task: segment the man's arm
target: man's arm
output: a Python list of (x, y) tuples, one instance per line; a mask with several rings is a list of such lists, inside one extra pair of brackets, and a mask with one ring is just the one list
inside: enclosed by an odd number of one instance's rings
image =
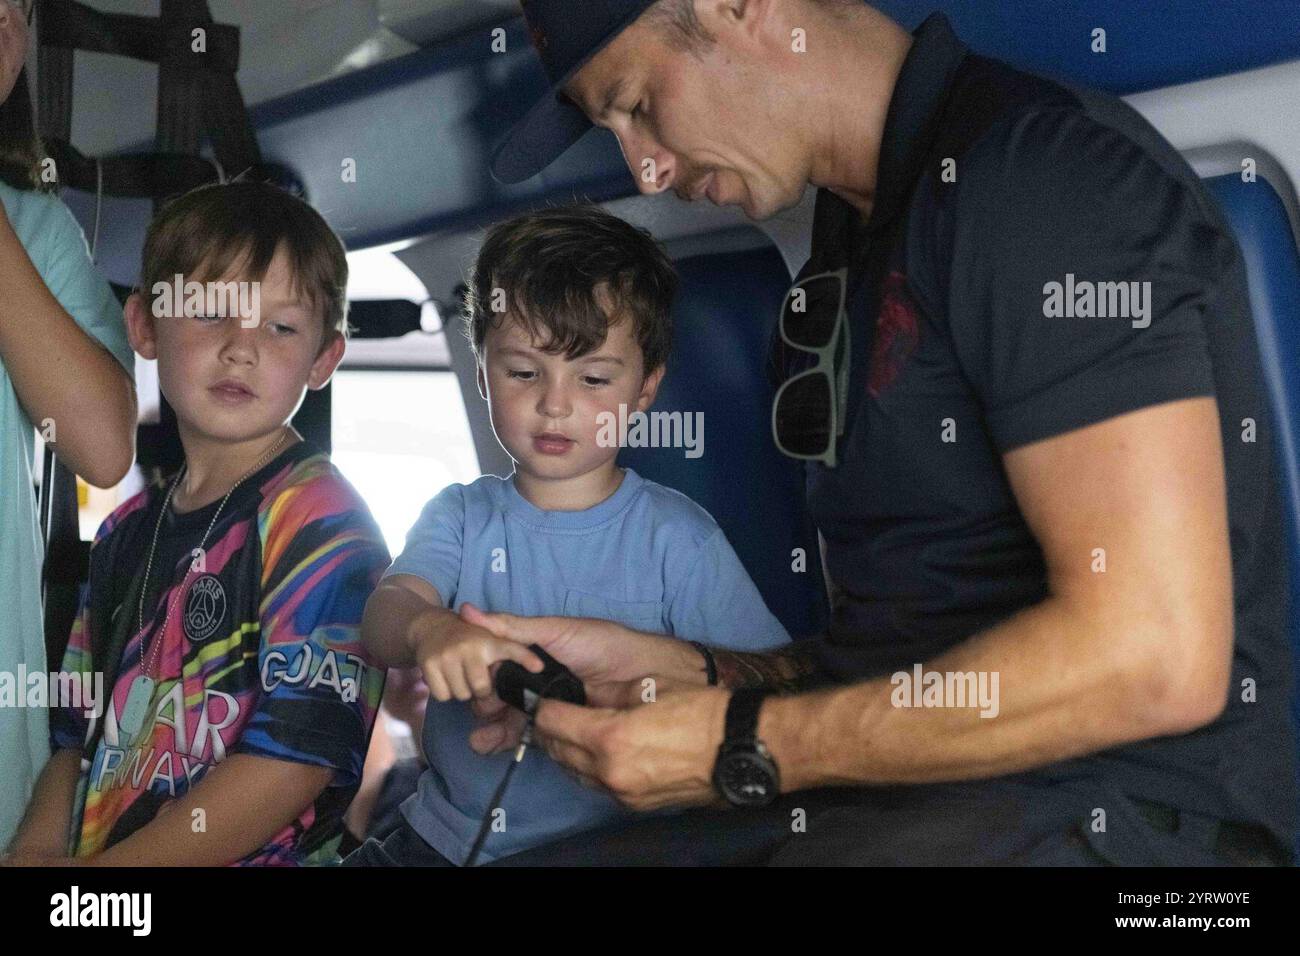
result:
[(746, 653), (715, 648), (710, 649), (715, 659), (719, 686), (731, 689), (747, 687), (766, 687), (782, 694), (789, 694), (806, 688), (818, 680), (816, 665), (808, 642), (797, 642), (763, 653)]
[[(1045, 555), (1051, 595), (924, 665), (928, 671), (998, 673), (1000, 694), (998, 716), (984, 719), (977, 708), (902, 708), (892, 706), (889, 679), (765, 703), (758, 732), (775, 754), (787, 789), (845, 783), (903, 783), (980, 778), (1011, 773), (1143, 739), (1186, 733), (1214, 720), (1226, 706), (1233, 640), (1233, 599), (1222, 448), (1214, 399), (1196, 398), (1153, 406), (1013, 450), (1003, 459), (1019, 506)], [(1105, 549), (1105, 571), (1093, 573), (1095, 548)]]
[[(927, 670), (998, 673), (1000, 690), (997, 717), (980, 717), (980, 708), (895, 708), (889, 678), (765, 701), (757, 731), (778, 762), (785, 792), (828, 785), (948, 781), (1003, 775), (1143, 739), (1185, 733), (1214, 720), (1226, 704), (1233, 636), (1231, 567), (1218, 417), (1213, 399), (1195, 398), (1150, 407), (1013, 450), (1004, 457), (1014, 492), (1047, 561), (1050, 597), (924, 664)], [(656, 702), (629, 707), (628, 695), (604, 701), (610, 709), (543, 701), (537, 716), (538, 738), (551, 756), (637, 810), (712, 802), (711, 770), (722, 735), (727, 694), (715, 688), (661, 693)], [(1107, 571), (1093, 574), (1094, 548), (1105, 548)]]

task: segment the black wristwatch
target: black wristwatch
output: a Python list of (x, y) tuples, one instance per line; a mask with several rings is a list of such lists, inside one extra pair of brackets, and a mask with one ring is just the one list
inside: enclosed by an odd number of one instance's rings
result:
[(727, 709), (725, 721), (725, 739), (719, 748), (713, 775), (713, 785), (730, 804), (741, 807), (759, 807), (769, 805), (779, 794), (779, 773), (775, 762), (763, 742), (757, 739), (757, 726), (762, 703), (772, 692), (764, 689), (740, 689), (732, 693)]

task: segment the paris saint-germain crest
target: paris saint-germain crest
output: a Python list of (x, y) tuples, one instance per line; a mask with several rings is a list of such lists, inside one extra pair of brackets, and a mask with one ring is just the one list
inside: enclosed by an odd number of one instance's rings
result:
[(219, 579), (212, 575), (204, 575), (196, 580), (188, 592), (183, 619), (183, 627), (186, 637), (192, 642), (202, 642), (212, 637), (219, 629), (225, 617), (227, 603), (224, 588)]

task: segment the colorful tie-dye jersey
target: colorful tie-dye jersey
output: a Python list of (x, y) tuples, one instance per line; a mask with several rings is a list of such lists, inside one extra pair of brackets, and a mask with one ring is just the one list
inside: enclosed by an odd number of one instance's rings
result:
[[(365, 602), (390, 560), (383, 539), (362, 499), (319, 450), (304, 441), (292, 447), (238, 487), (225, 506), (203, 552), (193, 556), (218, 505), (164, 518), (145, 598), (144, 632), (137, 630), (138, 590), (167, 486), (152, 487), (127, 501), (103, 522), (92, 547), (89, 583), (61, 669), (68, 673), (106, 672), (113, 685), (98, 745), (83, 766), (84, 807), (73, 826), (74, 854), (88, 857), (116, 844), (149, 823), (168, 800), (186, 793), (214, 765), (234, 753), (334, 768), (334, 778), (311, 808), (238, 864), (293, 865), (331, 858), (342, 834), (342, 815), (357, 790), (385, 673), (370, 664), (358, 635)], [(157, 677), (153, 699), (136, 740), (127, 740), (118, 725), (133, 681), (141, 674), (141, 643), (151, 651), (167, 616), (168, 601), (175, 604), (150, 674)], [(57, 710), (52, 719), (52, 746), (84, 750), (96, 723), (79, 708)], [(114, 623), (130, 631), (119, 661), (106, 662)]]

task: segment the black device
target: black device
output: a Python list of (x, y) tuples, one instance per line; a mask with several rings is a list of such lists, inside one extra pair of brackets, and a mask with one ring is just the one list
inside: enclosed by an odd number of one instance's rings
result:
[(531, 713), (540, 699), (555, 699), (578, 705), (586, 705), (585, 690), (582, 683), (568, 668), (552, 657), (539, 644), (532, 644), (529, 649), (543, 661), (545, 668), (541, 673), (531, 672), (517, 662), (509, 660), (502, 662), (497, 671), (494, 681), (494, 688), (502, 701), (526, 713)]
[(579, 705), (586, 705), (585, 690), (582, 683), (568, 668), (552, 657), (538, 643), (529, 647), (544, 663), (544, 671), (535, 674), (516, 662), (507, 660), (498, 667), (494, 680), (494, 690), (503, 701), (525, 713), (527, 718), (519, 744), (481, 822), (478, 834), (464, 865), (475, 866), (491, 827), (494, 809), (499, 808), (514, 772), (522, 760), (532, 740), (537, 707), (543, 699), (556, 699)]
[(772, 692), (762, 689), (742, 689), (734, 691), (728, 704), (725, 721), (725, 739), (719, 748), (713, 774), (713, 785), (730, 804), (741, 807), (759, 807), (769, 805), (779, 794), (779, 772), (774, 760), (762, 741), (757, 738), (757, 725), (762, 702)]

